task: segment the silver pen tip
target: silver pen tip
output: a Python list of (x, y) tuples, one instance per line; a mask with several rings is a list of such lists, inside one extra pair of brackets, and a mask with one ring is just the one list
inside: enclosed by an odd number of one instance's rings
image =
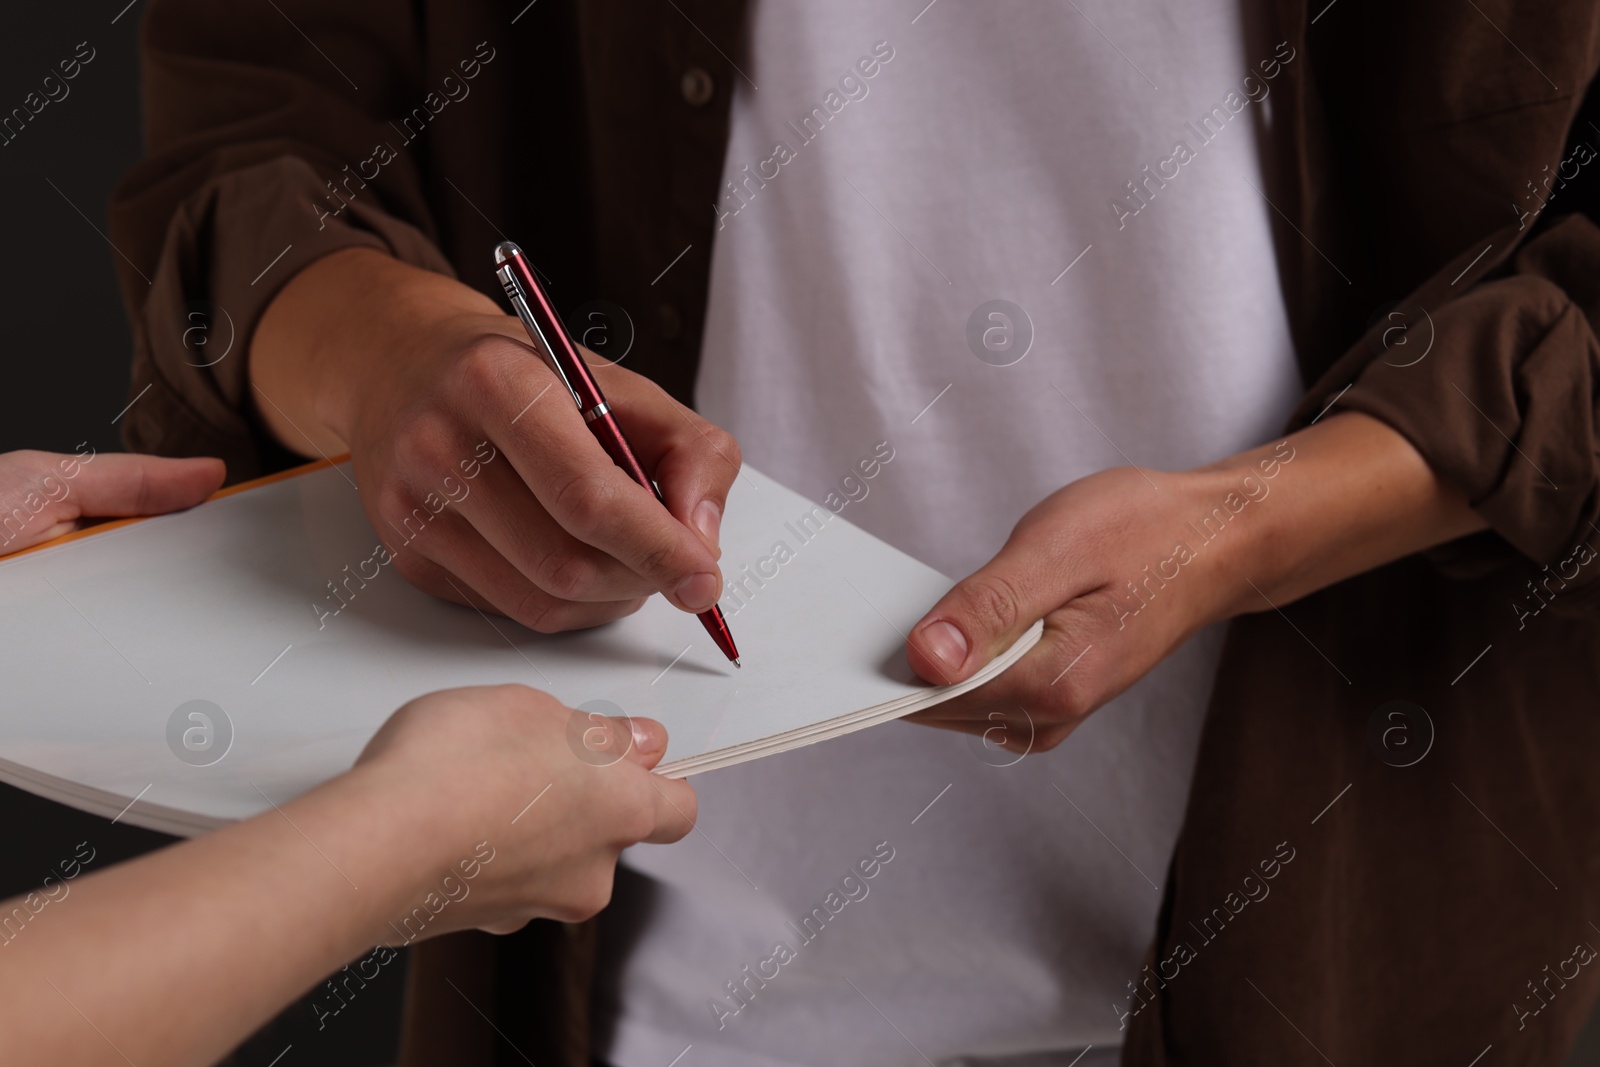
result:
[(736, 669), (742, 669), (742, 665), (739, 659), (737, 658), (733, 661)]

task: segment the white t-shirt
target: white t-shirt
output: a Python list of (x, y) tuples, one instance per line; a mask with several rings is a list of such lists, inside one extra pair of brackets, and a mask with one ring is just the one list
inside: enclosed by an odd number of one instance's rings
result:
[[(1238, 0), (1144, 1), (938, 0), (927, 8), (852, 0), (754, 0), (750, 59), (735, 92), (698, 397), (700, 411), (736, 434), (750, 463), (813, 499), (844, 501), (843, 517), (955, 577), (984, 564), (1023, 513), (1059, 486), (1112, 465), (1188, 468), (1271, 439), (1301, 392), (1280, 292), (1254, 125), (1270, 121), (1273, 81), (1292, 50), (1246, 55)], [(648, 902), (622, 900), (635, 928), (613, 947), (602, 997), (602, 1055), (621, 1067), (709, 1067), (967, 1064), (1064, 1067), (1086, 1046), (1114, 1056), (1130, 981), (1139, 973), (1182, 811), (1221, 638), (1215, 628), (1197, 636), (1053, 751), (1015, 759), (958, 735), (900, 723), (699, 778), (700, 830), (676, 846), (634, 848), (625, 863), (655, 880)]]

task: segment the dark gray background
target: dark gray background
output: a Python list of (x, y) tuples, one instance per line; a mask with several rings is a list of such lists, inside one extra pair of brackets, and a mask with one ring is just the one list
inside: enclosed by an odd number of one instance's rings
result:
[(140, 152), (136, 32), (141, 3), (111, 24), (127, 0), (77, 5), (8, 5), (5, 33), (0, 34), (0, 114), (8, 114), (86, 40), (97, 55), (70, 83), (70, 95), (45, 107), (13, 142), (0, 147), (0, 205), (4, 205), (5, 250), (0, 263), (0, 301), (6, 384), (0, 391), (0, 452), (26, 447), (71, 451), (85, 439), (98, 450), (118, 447), (113, 419), (128, 401), (130, 340), (112, 267), (114, 252), (104, 237), (106, 206), (112, 187)]

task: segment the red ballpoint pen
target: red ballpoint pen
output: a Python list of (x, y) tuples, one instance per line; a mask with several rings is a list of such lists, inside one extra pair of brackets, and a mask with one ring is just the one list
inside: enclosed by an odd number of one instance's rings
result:
[[(665, 506), (659, 487), (641, 466), (598, 385), (544, 293), (519, 246), (507, 240), (495, 247), (496, 273), (513, 308), (541, 352), (571, 394), (590, 429), (613, 461)], [(736, 667), (740, 666), (739, 654), (720, 608), (715, 605), (697, 616), (718, 647)]]

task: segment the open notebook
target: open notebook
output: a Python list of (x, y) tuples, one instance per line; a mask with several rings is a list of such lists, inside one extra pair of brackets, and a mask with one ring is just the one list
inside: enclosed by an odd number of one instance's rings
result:
[(392, 710), (420, 693), (459, 685), (519, 682), (551, 692), (569, 706), (658, 718), (671, 735), (661, 773), (681, 777), (810, 744), (928, 707), (994, 677), (1038, 641), (1037, 627), (975, 678), (955, 687), (930, 687), (914, 678), (903, 658), (904, 635), (951, 583), (942, 575), (747, 467), (730, 494), (723, 531), (724, 610), (741, 649), (743, 670), (725, 661), (695, 619), (654, 596), (635, 616), (595, 630), (550, 637), (421, 593), (373, 553), (380, 540), (364, 517), (347, 465), (320, 464), (223, 495), (186, 513), (112, 525), (0, 562), (0, 780), (75, 807), (169, 833), (188, 835), (265, 810), (346, 769)]

